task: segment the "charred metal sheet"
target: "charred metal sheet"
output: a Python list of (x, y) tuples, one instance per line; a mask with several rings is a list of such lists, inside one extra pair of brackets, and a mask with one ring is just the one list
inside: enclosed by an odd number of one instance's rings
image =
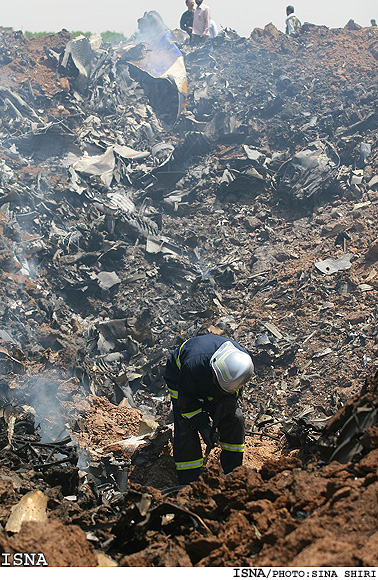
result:
[(91, 480), (95, 481), (97, 489), (100, 494), (108, 499), (116, 492), (124, 493), (127, 489), (128, 477), (130, 462), (129, 460), (119, 460), (109, 457), (105, 457), (100, 461), (90, 463), (87, 470), (88, 476)]
[(365, 435), (368, 430), (378, 424), (378, 371), (366, 380), (360, 395), (353, 398), (331, 418), (323, 429), (322, 436), (319, 441), (319, 449), (322, 459), (328, 462), (333, 461), (338, 461), (341, 463), (347, 463), (358, 459), (369, 450), (368, 440), (365, 440)]
[(62, 59), (61, 66), (63, 68), (67, 68), (69, 64), (69, 59), (71, 58), (73, 63), (77, 70), (76, 89), (83, 92), (87, 87), (90, 78), (93, 55), (91, 44), (88, 38), (81, 36), (74, 39), (68, 43)]
[(330, 187), (335, 182), (340, 161), (337, 153), (335, 149), (332, 145), (319, 141), (311, 143), (306, 149), (299, 152), (290, 159), (282, 164), (275, 176), (278, 191), (282, 194), (287, 195), (291, 198), (298, 200), (310, 199), (319, 195)]
[(0, 98), (3, 102), (4, 106), (8, 106), (12, 108), (13, 112), (14, 113), (21, 118), (25, 117), (31, 120), (31, 121), (43, 124), (42, 120), (28, 103), (23, 100), (18, 94), (8, 88), (4, 86), (0, 86)]
[(338, 461), (341, 463), (347, 463), (357, 457), (363, 451), (364, 447), (360, 439), (367, 429), (377, 424), (378, 414), (378, 408), (374, 407), (361, 407), (356, 409), (346, 421), (338, 432), (336, 442), (332, 448), (327, 445), (325, 440), (321, 442), (320, 447), (324, 457), (326, 457), (329, 462), (334, 461)]
[(348, 254), (338, 259), (333, 259), (329, 258), (321, 262), (316, 262), (315, 267), (322, 273), (327, 275), (331, 275), (341, 270), (347, 270), (351, 268), (351, 261), (350, 261), (354, 254)]
[(103, 182), (109, 187), (113, 179), (113, 173), (115, 166), (115, 160), (113, 148), (109, 147), (104, 153), (103, 155), (91, 156), (84, 156), (73, 164), (74, 170), (85, 174), (100, 176)]
[[(147, 75), (152, 80), (159, 82), (149, 83), (147, 77), (137, 76), (137, 80), (141, 80), (145, 87), (152, 104), (155, 108), (165, 114), (168, 121), (176, 120), (185, 109), (187, 96), (187, 83), (186, 72), (183, 55), (175, 43), (170, 31), (164, 24), (160, 16), (154, 11), (146, 12), (138, 22), (139, 34), (137, 38), (139, 45), (125, 47), (124, 60)], [(167, 111), (164, 101), (168, 99), (168, 105), (172, 102), (169, 86), (174, 87), (177, 97), (174, 111)]]

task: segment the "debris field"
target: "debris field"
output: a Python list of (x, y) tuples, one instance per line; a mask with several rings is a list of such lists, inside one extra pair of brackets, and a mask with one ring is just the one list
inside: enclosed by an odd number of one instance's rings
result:
[[(378, 395), (377, 350), (378, 235), (376, 230), (378, 197), (377, 109), (378, 31), (349, 22), (342, 30), (304, 23), (297, 37), (290, 39), (270, 24), (243, 39), (227, 28), (213, 41), (192, 48), (178, 30), (169, 54), (185, 64), (187, 95), (169, 78), (146, 73), (142, 41), (108, 45), (98, 37), (70, 39), (68, 31), (29, 40), (19, 31), (0, 29), (0, 553), (42, 553), (51, 567), (378, 566)], [(206, 332), (233, 337), (250, 351), (256, 371), (241, 401), (247, 429), (244, 465), (225, 478), (219, 467), (217, 447), (209, 454), (202, 478), (189, 486), (178, 486), (172, 454), (172, 414), (163, 375), (166, 358), (183, 340)], [(146, 57), (154, 58), (153, 40)]]

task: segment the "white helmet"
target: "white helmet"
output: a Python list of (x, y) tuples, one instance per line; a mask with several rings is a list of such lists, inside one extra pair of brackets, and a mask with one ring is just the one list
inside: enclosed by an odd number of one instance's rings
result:
[(228, 393), (233, 393), (250, 379), (254, 371), (254, 366), (251, 358), (248, 354), (234, 346), (231, 341), (226, 341), (219, 347), (210, 360), (210, 364), (215, 374), (220, 387)]

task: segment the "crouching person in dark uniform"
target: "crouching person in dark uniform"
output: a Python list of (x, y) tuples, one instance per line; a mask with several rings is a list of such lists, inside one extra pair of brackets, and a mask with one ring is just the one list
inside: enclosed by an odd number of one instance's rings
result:
[(221, 448), (220, 463), (226, 475), (243, 463), (245, 429), (243, 415), (237, 401), (242, 393), (242, 387), (252, 376), (254, 369), (252, 359), (245, 349), (234, 340), (214, 335), (205, 335), (190, 338), (172, 353), (167, 362), (164, 376), (172, 401), (174, 421), (174, 431), (173, 452), (179, 483), (185, 485), (197, 479), (201, 474), (203, 463), (203, 457), (199, 433), (206, 446), (206, 454), (214, 447), (218, 440)]

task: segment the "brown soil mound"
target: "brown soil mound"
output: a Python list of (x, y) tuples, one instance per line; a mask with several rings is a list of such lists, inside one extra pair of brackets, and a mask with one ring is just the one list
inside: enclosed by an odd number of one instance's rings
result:
[(76, 429), (78, 444), (85, 449), (94, 457), (98, 457), (104, 455), (108, 452), (122, 454), (122, 447), (120, 444), (122, 440), (132, 436), (137, 436), (139, 431), (139, 426), (142, 414), (139, 410), (130, 408), (125, 406), (117, 406), (112, 404), (109, 400), (104, 397), (98, 397), (93, 400), (91, 408), (82, 415), (78, 420), (80, 428)]
[(19, 566), (21, 562), (27, 566), (34, 565), (20, 554), (37, 554), (33, 564), (37, 566), (62, 567), (93, 567), (98, 565), (97, 557), (92, 547), (87, 541), (85, 533), (76, 526), (65, 526), (60, 522), (51, 520), (46, 523), (29, 522), (23, 524), (21, 531), (12, 537), (8, 537), (0, 530), (0, 545), (2, 553), (11, 554), (8, 558), (10, 565)]

